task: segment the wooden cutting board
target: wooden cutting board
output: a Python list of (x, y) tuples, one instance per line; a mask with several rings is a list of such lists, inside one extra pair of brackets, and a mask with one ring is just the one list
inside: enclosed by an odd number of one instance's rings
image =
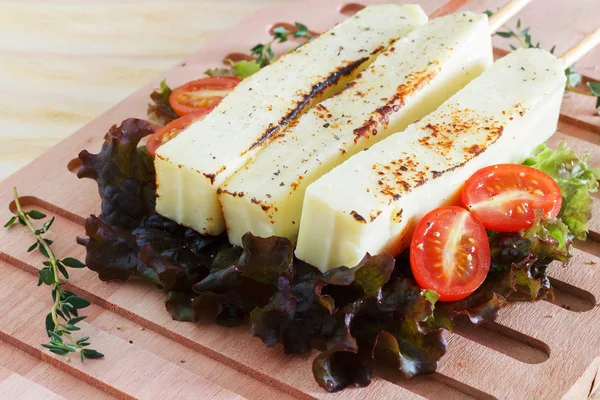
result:
[[(42, 322), (52, 303), (48, 287), (36, 287), (36, 275), (42, 260), (40, 254), (25, 252), (31, 241), (30, 234), (19, 226), (0, 231), (0, 316), (0, 399), (29, 398), (35, 399), (86, 398), (226, 399), (233, 398), (266, 399), (304, 398), (345, 399), (381, 398), (486, 399), (525, 399), (586, 398), (590, 394), (600, 363), (600, 243), (600, 203), (591, 224), (590, 240), (579, 245), (574, 259), (568, 270), (555, 265), (551, 273), (557, 296), (554, 301), (510, 302), (496, 323), (478, 329), (461, 323), (456, 334), (448, 335), (449, 350), (436, 373), (408, 381), (386, 372), (375, 378), (369, 387), (329, 394), (315, 384), (310, 366), (317, 351), (301, 356), (284, 356), (280, 347), (269, 349), (249, 333), (249, 326), (230, 328), (172, 321), (165, 309), (162, 292), (142, 282), (101, 282), (91, 270), (74, 270), (70, 289), (94, 303), (87, 311), (88, 319), (81, 323), (83, 334), (91, 337), (95, 347), (106, 355), (104, 359), (81, 363), (45, 352), (39, 345), (46, 341)], [(144, 117), (149, 93), (159, 82), (158, 78), (0, 184), (0, 204), (11, 204), (13, 186), (18, 186), (25, 208), (36, 208), (57, 218), (49, 237), (57, 255), (84, 258), (84, 248), (75, 244), (75, 236), (82, 235), (85, 217), (100, 210), (95, 182), (76, 179), (77, 155), (84, 148), (96, 153), (109, 126), (131, 116)], [(268, 31), (275, 23), (301, 21), (320, 32), (349, 16), (355, 6), (343, 6), (340, 0), (312, 0), (273, 8), (259, 13), (163, 74), (172, 87), (202, 75), (205, 69), (219, 65), (225, 57), (268, 39)], [(532, 27), (546, 46), (556, 44), (559, 54), (595, 27), (594, 16), (600, 11), (596, 0), (536, 0), (522, 12), (523, 25)], [(566, 95), (558, 133), (551, 140), (552, 145), (565, 138), (578, 153), (591, 152), (593, 166), (600, 167), (600, 118), (594, 114), (593, 99)], [(422, 0), (422, 7), (434, 17), (459, 10), (479, 11), (498, 8), (502, 2), (490, 0)], [(597, 50), (580, 62), (578, 69), (593, 78), (600, 78), (600, 72), (594, 69), (600, 58)], [(8, 207), (0, 207), (0, 222), (11, 216)], [(362, 4), (383, 3), (388, 1), (368, 0)], [(495, 41), (499, 49), (505, 49), (506, 43)]]

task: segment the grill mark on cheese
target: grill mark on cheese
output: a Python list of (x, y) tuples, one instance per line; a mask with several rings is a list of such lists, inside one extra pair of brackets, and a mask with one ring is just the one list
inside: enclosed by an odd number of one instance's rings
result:
[[(381, 125), (385, 127), (389, 122), (389, 116), (393, 113), (398, 111), (405, 103), (406, 99), (420, 89), (434, 78), (440, 72), (439, 61), (433, 61), (429, 63), (428, 67), (418, 72), (412, 73), (406, 77), (407, 81), (397, 87), (395, 94), (389, 99), (385, 99), (386, 103), (382, 106), (378, 108), (373, 112), (368, 120), (361, 126), (353, 130), (355, 144), (364, 137), (366, 138), (377, 135), (377, 127)], [(365, 96), (361, 92), (357, 92), (358, 97)], [(437, 68), (430, 68), (433, 64)]]
[[(224, 165), (223, 165), (214, 173), (202, 173), (204, 176), (210, 180), (211, 184), (214, 184), (214, 182), (218, 174), (226, 170), (226, 166)], [(196, 170), (197, 174), (201, 172)]]
[[(488, 131), (483, 141), (462, 147), (463, 158), (448, 168), (440, 171), (432, 170), (418, 162), (414, 157), (409, 155), (386, 164), (378, 163), (373, 164), (372, 169), (379, 177), (378, 181), (379, 193), (386, 199), (388, 204), (400, 199), (402, 195), (430, 181), (463, 166), (468, 162), (486, 151), (488, 147), (494, 143), (501, 137), (504, 130), (504, 123), (479, 115), (473, 116), (473, 110), (464, 109), (453, 111), (449, 114), (441, 116), (448, 118), (448, 121), (436, 124), (428, 124), (420, 128), (431, 133), (418, 140), (419, 145), (446, 157), (454, 148), (456, 140), (462, 139), (464, 134), (474, 130), (483, 130)], [(515, 104), (509, 113), (523, 116), (527, 110), (520, 104)], [(373, 222), (381, 214), (382, 210), (371, 210), (369, 222)], [(400, 222), (402, 218), (402, 209), (396, 215), (392, 216), (393, 222)]]
[(367, 223), (367, 222), (364, 217), (360, 215), (360, 214), (353, 210), (350, 214), (352, 215), (355, 220), (361, 223)]
[(368, 215), (370, 215), (370, 222), (373, 222), (382, 212), (382, 210), (377, 210), (376, 212), (372, 212)]
[[(336, 84), (343, 77), (351, 74), (367, 61), (371, 57), (363, 57), (346, 65), (340, 66), (320, 83), (313, 85), (309, 92), (301, 94), (301, 100), (297, 101), (295, 106), (290, 108), (283, 118), (274, 126), (272, 123), (267, 129), (252, 145), (239, 155), (242, 156), (258, 147), (268, 143), (272, 137), (274, 133), (298, 117), (301, 112), (306, 108), (313, 99), (330, 87)], [(384, 47), (380, 46), (370, 54), (374, 55), (382, 51)]]
[[(470, 147), (484, 147), (495, 140), (501, 133), (503, 129), (503, 124), (491, 118), (482, 116), (467, 108), (468, 109), (457, 109), (453, 110), (448, 114), (440, 115), (447, 120), (436, 124), (428, 123), (420, 129), (431, 132), (417, 141), (420, 145), (443, 156), (447, 156), (453, 149), (455, 145), (455, 140), (460, 138), (462, 133), (468, 132), (475, 129), (487, 130), (488, 132), (486, 139), (487, 144), (483, 145), (475, 144)], [(465, 153), (474, 154), (479, 154), (475, 148)], [(515, 112), (525, 112), (516, 105)]]
[(230, 196), (236, 197), (240, 197), (240, 198), (245, 196), (245, 193), (243, 192), (235, 192), (237, 191), (231, 192), (225, 189), (220, 188), (217, 190), (217, 194), (219, 195), (224, 194), (232, 195)]
[(392, 218), (393, 222), (398, 223), (400, 223), (402, 220), (403, 209), (400, 209), (397, 213), (396, 212)]

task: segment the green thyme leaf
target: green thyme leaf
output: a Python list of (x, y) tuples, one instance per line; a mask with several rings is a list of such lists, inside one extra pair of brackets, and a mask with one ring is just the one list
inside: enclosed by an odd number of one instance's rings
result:
[(53, 223), (55, 219), (55, 217), (52, 217), (51, 219), (44, 223), (42, 229), (41, 228), (42, 233), (46, 233), (49, 230)]
[(37, 241), (31, 245), (27, 250), (27, 252), (30, 252), (36, 249), (38, 245), (38, 242)]
[(587, 82), (587, 85), (593, 95), (597, 97), (596, 103), (595, 107), (598, 108), (600, 107), (600, 82)]
[(45, 218), (46, 216), (45, 214), (37, 210), (32, 210), (26, 213), (26, 215), (27, 215), (33, 219), (37, 220)]
[[(86, 316), (80, 316), (82, 317), (78, 317), (70, 319), (69, 319), (67, 323), (73, 325), (74, 325), (83, 320), (88, 317)], [(84, 338), (78, 340), (80, 340), (85, 341), (90, 338), (86, 337)]]
[(574, 71), (574, 65), (569, 67), (565, 70), (565, 73), (567, 77), (567, 86), (570, 87), (575, 87), (579, 86), (582, 82), (582, 76), (581, 74)]
[(46, 267), (47, 268), (44, 268), (39, 270), (39, 274), (40, 280), (44, 283), (48, 285), (51, 285), (55, 283), (54, 278), (54, 274), (52, 270)]
[[(50, 331), (54, 331), (56, 326), (54, 322), (52, 317), (52, 313), (48, 313), (45, 320), (46, 332)], [(48, 332), (48, 336), (50, 336), (50, 335)]]
[(287, 41), (288, 34), (290, 33), (285, 27), (281, 26), (278, 26), (273, 29), (273, 34), (274, 38), (278, 40), (281, 43)]
[(69, 257), (65, 258), (60, 261), (66, 266), (72, 268), (85, 268), (85, 264), (80, 261), (77, 259)]
[(85, 343), (88, 339), (89, 341), (89, 337), (85, 336), (86, 337), (83, 337), (77, 340), (76, 343), (78, 344)]
[(496, 36), (497, 35), (501, 37), (508, 38), (513, 37), (513, 33), (511, 32), (506, 32), (498, 31), (500, 32), (496, 32)]
[(68, 343), (64, 343), (65, 348), (70, 352), (77, 352), (77, 348), (73, 345)]
[(274, 52), (271, 45), (276, 42), (281, 43), (286, 42), (291, 35), (295, 38), (299, 38), (303, 37), (309, 40), (313, 38), (306, 25), (297, 22), (295, 23), (296, 29), (295, 31), (291, 31), (282, 26), (275, 27), (273, 30), (273, 39), (265, 44), (258, 44), (251, 48), (251, 55), (257, 56), (256, 62), (261, 67), (268, 65), (274, 61)]
[(66, 323), (68, 324), (64, 325), (65, 328), (70, 331), (75, 331), (80, 330), (80, 328), (72, 324), (70, 324)]
[(62, 344), (63, 340), (62, 336), (55, 332), (56, 331), (49, 331), (51, 330), (47, 331), (51, 338), (55, 340), (57, 342)]
[(92, 359), (96, 359), (104, 357), (104, 354), (92, 349), (83, 349), (81, 352), (85, 358)]
[(17, 216), (13, 216), (4, 224), (4, 228), (7, 228), (17, 221)]
[(295, 33), (292, 35), (296, 38), (306, 37), (310, 37), (311, 35), (306, 25), (296, 22), (295, 25), (297, 29)]
[(49, 255), (47, 251), (44, 246), (39, 246), (38, 248), (41, 254), (47, 257), (49, 257)]
[(70, 305), (76, 309), (80, 309), (88, 307), (91, 303), (87, 300), (78, 296), (68, 296), (64, 301), (65, 304)]
[(65, 355), (69, 353), (69, 351), (61, 348), (54, 348), (50, 349), (51, 352), (61, 356)]
[(68, 271), (66, 269), (62, 264), (58, 263), (57, 262), (57, 267), (58, 269), (63, 275), (67, 280), (69, 277)]

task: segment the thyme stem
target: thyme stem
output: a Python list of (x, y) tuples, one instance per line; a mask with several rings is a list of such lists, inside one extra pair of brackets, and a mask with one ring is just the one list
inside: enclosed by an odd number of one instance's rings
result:
[(566, 91), (568, 91), (579, 94), (589, 96), (596, 97), (594, 94), (589, 91), (587, 91), (570, 86), (566, 86)]
[[(34, 236), (36, 241), (27, 251), (32, 251), (38, 248), (42, 254), (49, 259), (43, 263), (45, 267), (39, 271), (39, 285), (44, 283), (52, 287), (53, 303), (50, 313), (46, 316), (46, 330), (50, 339), (50, 343), (41, 345), (57, 355), (65, 355), (69, 353), (78, 353), (82, 363), (87, 358), (102, 358), (103, 354), (85, 347), (89, 345), (87, 337), (76, 340), (70, 333), (80, 329), (76, 324), (86, 316), (78, 316), (77, 310), (91, 305), (88, 301), (68, 291), (62, 289), (62, 286), (68, 283), (68, 273), (65, 267), (76, 268), (84, 268), (85, 264), (73, 258), (58, 259), (49, 245), (53, 242), (42, 237), (50, 228), (55, 218), (53, 218), (44, 223), (42, 229), (36, 229), (30, 218), (39, 219), (46, 217), (46, 215), (36, 210), (24, 211), (19, 198), (16, 186), (13, 190), (16, 213), (4, 226), (7, 228), (17, 221), (26, 226)], [(64, 280), (60, 277), (64, 275)]]

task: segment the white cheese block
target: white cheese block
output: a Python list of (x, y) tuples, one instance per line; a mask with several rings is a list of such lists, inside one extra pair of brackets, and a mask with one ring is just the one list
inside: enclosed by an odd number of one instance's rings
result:
[(295, 242), (298, 234), (304, 193), (308, 185), (353, 155), (428, 114), (490, 66), (493, 59), (487, 16), (470, 13), (461, 13), (435, 19), (394, 43), (338, 95), (324, 101), (311, 109), (244, 167), (240, 170), (219, 189), (219, 198), (224, 212), (229, 238), (232, 244), (240, 245), (242, 236), (249, 231), (258, 236), (283, 236)]
[(296, 254), (298, 258), (318, 267), (323, 271), (343, 265), (354, 267), (367, 253), (376, 254), (385, 251), (395, 255), (408, 246), (416, 223), (429, 211), (442, 205), (457, 204), (460, 190), (467, 179), (480, 168), (499, 163), (520, 163), (540, 144), (544, 142), (555, 132), (565, 85), (564, 63), (549, 53), (539, 49), (518, 50), (504, 57), (428, 116), (399, 133), (394, 134), (369, 149), (356, 155), (309, 186), (306, 192)]
[(374, 60), (376, 56), (394, 41), (427, 22), (427, 17), (421, 8), (415, 5), (383, 5), (368, 7), (321, 35), (244, 80), (203, 120), (192, 125), (177, 137), (160, 148), (155, 159), (157, 179), (157, 213), (204, 234), (218, 235), (225, 229), (222, 212), (217, 196), (217, 188), (264, 147), (290, 123), (313, 104), (335, 93)]

